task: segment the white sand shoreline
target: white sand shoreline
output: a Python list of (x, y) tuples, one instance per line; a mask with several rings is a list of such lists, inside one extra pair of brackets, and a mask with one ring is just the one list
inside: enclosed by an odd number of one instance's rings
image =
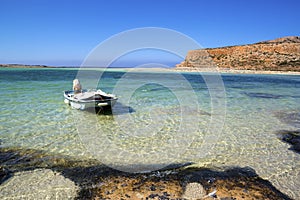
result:
[(257, 70), (244, 70), (232, 69), (208, 68), (190, 68), (186, 67), (186, 68), (181, 67), (179, 68), (173, 68), (174, 71), (191, 72), (216, 72), (221, 73), (240, 74), (272, 74), (291, 75), (300, 75), (300, 72), (290, 71), (275, 71)]
[(27, 66), (23, 66), (13, 67), (9, 66), (7, 67), (0, 67), (1, 68), (26, 68), (35, 69), (40, 68), (45, 69), (49, 68), (50, 69), (71, 69), (76, 70), (80, 69), (93, 70), (99, 70), (118, 71), (122, 71), (126, 72), (130, 71), (139, 72), (186, 72), (211, 73), (232, 74), (272, 74), (277, 75), (275, 74), (282, 75), (300, 75), (300, 72), (296, 71), (278, 71), (256, 70), (247, 70), (231, 69), (209, 68), (199, 68), (185, 67), (163, 68), (137, 68), (131, 67), (133, 68), (127, 67), (113, 67), (109, 68), (105, 67), (64, 67), (56, 66), (58, 67), (48, 66), (33, 66), (35, 67)]
[(187, 67), (185, 68), (182, 67), (178, 68), (88, 68), (91, 69), (100, 69), (112, 71), (122, 71), (129, 72), (127, 71), (142, 72), (189, 72), (194, 73), (192, 72), (205, 73), (211, 73), (230, 74), (269, 74), (288, 75), (300, 75), (300, 72), (292, 71), (275, 71), (255, 70), (242, 70), (230, 69), (210, 68), (191, 68)]

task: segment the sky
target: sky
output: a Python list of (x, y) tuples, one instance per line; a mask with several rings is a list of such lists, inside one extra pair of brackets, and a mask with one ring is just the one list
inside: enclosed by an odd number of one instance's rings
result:
[[(206, 48), (236, 45), (247, 44), (288, 36), (300, 36), (300, 0), (294, 0), (235, 0), (112, 0), (9, 0), (0, 0), (0, 63), (11, 63), (62, 66), (79, 66), (98, 45), (117, 34), (133, 29), (147, 27), (156, 27), (174, 30), (196, 41), (201, 47)], [(123, 56), (114, 64), (122, 67), (151, 62), (164, 62), (173, 64), (183, 59), (169, 53), (165, 53), (147, 50), (146, 53), (141, 52), (129, 53), (127, 57)], [(140, 63), (134, 63), (137, 59)]]

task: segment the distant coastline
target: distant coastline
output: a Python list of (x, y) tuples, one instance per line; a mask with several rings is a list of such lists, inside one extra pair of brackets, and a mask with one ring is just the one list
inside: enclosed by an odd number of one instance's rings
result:
[(0, 68), (57, 68), (53, 66), (39, 65), (33, 65), (17, 64), (0, 64)]

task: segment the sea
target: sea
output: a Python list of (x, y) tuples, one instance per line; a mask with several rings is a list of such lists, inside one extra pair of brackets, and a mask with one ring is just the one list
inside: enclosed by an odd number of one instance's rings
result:
[[(184, 72), (165, 70), (154, 70), (78, 68), (0, 68), (0, 149), (18, 150), (22, 149), (26, 152), (42, 152), (48, 155), (47, 159), (63, 157), (76, 161), (85, 160), (86, 165), (90, 164), (89, 160), (93, 160), (118, 170), (137, 173), (158, 170), (173, 164), (192, 163), (193, 166), (220, 169), (228, 167), (250, 167), (261, 177), (271, 182), (277, 189), (295, 199), (300, 199), (300, 154), (292, 150), (290, 144), (283, 142), (280, 138), (280, 132), (300, 131), (300, 75), (252, 74), (238, 74), (207, 72)], [(119, 99), (112, 109), (88, 110), (77, 110), (64, 103), (63, 91), (72, 89), (72, 82), (77, 77), (85, 89), (100, 89), (105, 92), (115, 94)], [(15, 156), (0, 163), (1, 166), (13, 165)]]

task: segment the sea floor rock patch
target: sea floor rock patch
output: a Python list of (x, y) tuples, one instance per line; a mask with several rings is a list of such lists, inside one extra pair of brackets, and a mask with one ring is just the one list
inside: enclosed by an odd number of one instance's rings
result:
[(206, 192), (202, 185), (198, 183), (194, 182), (195, 183), (188, 183), (185, 188), (184, 195), (183, 193), (183, 198), (192, 200), (201, 199), (205, 197), (206, 196)]

